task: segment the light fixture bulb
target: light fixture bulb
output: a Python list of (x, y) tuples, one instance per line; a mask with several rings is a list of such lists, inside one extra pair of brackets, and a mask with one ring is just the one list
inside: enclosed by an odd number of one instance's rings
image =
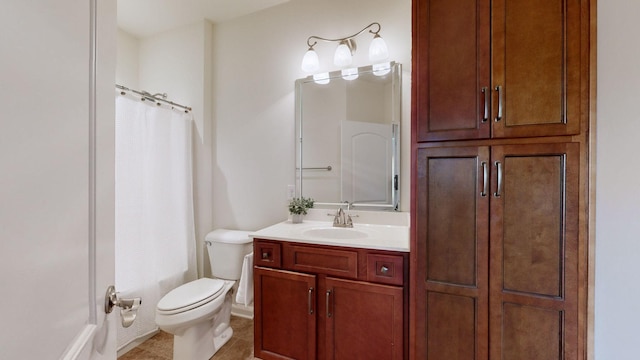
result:
[(388, 48), (385, 41), (377, 34), (376, 34), (370, 45), (369, 50), (369, 60), (374, 63), (379, 62), (386, 60), (389, 56)]
[(342, 77), (343, 79), (348, 80), (353, 80), (357, 79), (359, 75), (358, 73), (358, 69), (356, 68), (347, 68), (349, 69), (344, 69), (341, 71)]
[(304, 72), (308, 73), (312, 73), (318, 70), (319, 66), (319, 59), (317, 53), (312, 49), (314, 48), (309, 48), (309, 49), (305, 54), (302, 61), (301, 68)]
[(318, 84), (324, 85), (329, 83), (330, 81), (329, 73), (327, 72), (323, 72), (325, 73), (314, 74), (313, 77), (315, 83)]
[(383, 76), (389, 73), (391, 69), (391, 65), (390, 62), (383, 62), (385, 63), (380, 63), (372, 65), (373, 74), (377, 76)]
[(346, 42), (342, 41), (337, 47), (334, 56), (334, 64), (337, 66), (342, 67), (350, 65), (352, 62), (352, 56), (350, 48), (347, 46)]

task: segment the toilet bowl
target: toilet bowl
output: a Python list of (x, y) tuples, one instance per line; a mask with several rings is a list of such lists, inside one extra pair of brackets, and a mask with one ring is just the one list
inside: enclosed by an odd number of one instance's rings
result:
[(157, 304), (155, 321), (160, 329), (174, 335), (174, 345), (173, 358), (177, 360), (184, 359), (203, 360), (211, 358), (233, 335), (233, 329), (229, 326), (232, 301), (231, 289), (240, 276), (244, 256), (251, 252), (252, 244), (247, 232), (220, 229), (209, 233), (205, 239), (208, 249), (212, 272), (215, 278), (202, 278), (182, 285), (166, 294)]

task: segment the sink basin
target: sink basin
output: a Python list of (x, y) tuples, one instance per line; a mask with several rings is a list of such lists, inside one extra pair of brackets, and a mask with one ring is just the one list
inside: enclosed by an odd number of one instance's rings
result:
[(357, 239), (364, 238), (368, 237), (368, 234), (362, 231), (356, 230), (352, 228), (326, 227), (321, 228), (314, 228), (303, 231), (302, 234), (310, 237), (330, 239)]

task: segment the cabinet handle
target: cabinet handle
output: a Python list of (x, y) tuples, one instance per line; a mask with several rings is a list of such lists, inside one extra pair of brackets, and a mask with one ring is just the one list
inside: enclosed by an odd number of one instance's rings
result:
[(314, 288), (312, 287), (311, 286), (308, 290), (308, 305), (309, 313), (311, 316), (314, 312), (313, 303), (313, 296)]
[(497, 168), (497, 186), (495, 194), (494, 192), (494, 197), (500, 197), (501, 195), (503, 177), (503, 173), (502, 166), (501, 162), (497, 161), (496, 160), (495, 164)]
[(488, 169), (487, 162), (484, 161), (480, 163), (483, 169), (483, 189), (481, 193), (479, 194), (483, 197), (487, 197), (488, 187), (488, 182), (489, 184), (488, 177)]
[(263, 252), (262, 255), (262, 259), (269, 259), (269, 253), (267, 252)]
[(380, 273), (384, 275), (388, 275), (387, 274), (389, 270), (388, 266), (382, 265), (380, 269)]
[(489, 116), (488, 112), (489, 106), (488, 102), (489, 102), (488, 88), (487, 87), (483, 87), (482, 86), (481, 91), (483, 95), (484, 105), (483, 116), (482, 121), (483, 123), (487, 121)]
[(502, 86), (496, 86), (495, 89), (498, 93), (498, 108), (497, 117), (495, 118), (495, 122), (500, 122), (498, 121), (502, 120), (503, 114), (503, 103)]
[(326, 293), (325, 303), (326, 307), (326, 317), (328, 318), (332, 317), (332, 313), (330, 311), (330, 300), (331, 290), (327, 290)]

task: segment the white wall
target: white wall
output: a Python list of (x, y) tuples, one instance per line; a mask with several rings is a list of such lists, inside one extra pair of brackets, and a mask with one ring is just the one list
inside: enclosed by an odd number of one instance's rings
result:
[[(409, 211), (409, 147), (410, 99), (411, 1), (364, 0), (358, 1), (330, 0), (296, 0), (248, 16), (214, 25), (214, 106), (215, 136), (214, 203), (214, 226), (255, 230), (286, 219), (288, 213), (286, 207), (287, 185), (295, 183), (294, 80), (307, 76), (300, 69), (301, 59), (307, 49), (306, 40), (311, 34), (334, 39), (353, 34), (372, 22), (377, 21), (383, 26), (380, 34), (387, 42), (392, 59), (403, 64), (405, 76), (403, 81), (402, 170), (401, 184), (403, 191), (402, 210)], [(368, 46), (371, 36), (363, 34), (356, 38), (359, 48), (354, 58), (354, 66), (368, 65)], [(336, 44), (320, 43), (316, 47), (322, 66), (328, 67)]]
[(116, 84), (118, 84), (133, 89), (139, 89), (139, 63), (140, 65), (139, 53), (140, 43), (138, 39), (125, 31), (118, 29), (117, 34), (117, 55), (116, 59), (117, 63), (116, 80)]
[(638, 279), (640, 272), (640, 156), (636, 153), (640, 128), (640, 43), (636, 37), (640, 32), (638, 17), (640, 13), (640, 2), (636, 0), (600, 0), (598, 8), (598, 67), (596, 215), (595, 359), (600, 360), (630, 360), (639, 358), (638, 343), (640, 336), (640, 301), (640, 283)]

